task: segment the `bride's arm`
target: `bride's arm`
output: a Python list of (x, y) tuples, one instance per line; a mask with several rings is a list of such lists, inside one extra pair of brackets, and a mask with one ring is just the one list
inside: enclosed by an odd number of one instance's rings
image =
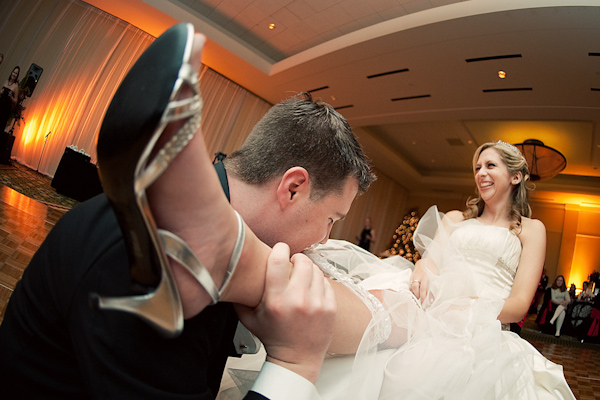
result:
[(503, 323), (517, 322), (523, 319), (528, 310), (538, 285), (545, 259), (546, 247), (546, 234), (545, 227), (541, 221), (527, 218), (523, 218), (521, 232), (519, 236), (523, 247), (516, 275), (514, 281), (510, 296), (506, 300), (498, 319)]
[[(331, 280), (335, 295), (338, 307), (333, 339), (328, 352), (338, 354), (354, 354), (356, 351), (362, 339), (366, 329), (373, 318), (372, 310), (369, 309), (358, 295), (341, 283)], [(427, 291), (427, 273), (424, 267), (433, 273), (437, 273), (437, 269), (431, 260), (426, 259), (418, 262), (414, 270), (411, 280), (421, 280), (424, 289), (422, 298), (424, 301)], [(449, 227), (463, 220), (462, 212), (458, 211), (451, 211), (445, 215), (441, 222), (442, 226)], [(377, 300), (382, 301), (386, 290), (372, 290), (368, 292), (377, 298)], [(419, 292), (418, 285), (411, 285), (411, 290)], [(415, 293), (417, 298), (420, 296)]]
[[(414, 293), (416, 298), (420, 300), (422, 305), (425, 302), (429, 288), (429, 284), (427, 270), (435, 274), (439, 274), (438, 269), (431, 259), (430, 260), (426, 255), (415, 263), (415, 267), (411, 276), (409, 283), (411, 291)], [(464, 218), (461, 211), (454, 210), (445, 214), (441, 222), (442, 226), (447, 230), (450, 226), (458, 223), (464, 220)], [(439, 232), (436, 232), (436, 239)]]

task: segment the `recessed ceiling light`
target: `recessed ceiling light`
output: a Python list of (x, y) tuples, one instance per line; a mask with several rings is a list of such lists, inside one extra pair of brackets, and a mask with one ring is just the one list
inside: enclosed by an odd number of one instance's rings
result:
[(270, 23), (269, 26), (268, 26), (270, 30), (271, 30), (275, 29), (276, 25), (274, 23)]
[(498, 77), (502, 79), (504, 79), (506, 76), (506, 72), (502, 70), (499, 70), (498, 73)]

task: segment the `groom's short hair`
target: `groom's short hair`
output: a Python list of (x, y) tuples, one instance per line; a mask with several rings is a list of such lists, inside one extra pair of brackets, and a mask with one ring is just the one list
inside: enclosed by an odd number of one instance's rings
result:
[(358, 183), (358, 193), (364, 193), (376, 178), (371, 169), (370, 163), (345, 118), (329, 105), (321, 101), (313, 101), (310, 94), (303, 93), (273, 106), (255, 126), (240, 149), (234, 152), (225, 159), (227, 171), (248, 184), (261, 184), (281, 176), (291, 167), (303, 167), (308, 171), (311, 181), (313, 193), (312, 198), (319, 198), (330, 193), (342, 191), (348, 178), (355, 178)]

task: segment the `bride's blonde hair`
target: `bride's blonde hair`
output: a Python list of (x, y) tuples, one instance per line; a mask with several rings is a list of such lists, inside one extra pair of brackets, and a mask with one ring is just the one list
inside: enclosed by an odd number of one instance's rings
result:
[[(517, 232), (520, 228), (522, 217), (531, 217), (531, 209), (528, 202), (529, 192), (533, 189), (530, 185), (530, 172), (525, 158), (516, 147), (501, 141), (497, 142), (489, 142), (481, 145), (476, 151), (473, 158), (473, 168), (474, 170), (480, 155), (483, 151), (489, 148), (493, 148), (497, 150), (501, 159), (506, 166), (510, 175), (521, 173), (522, 179), (512, 190), (512, 197), (510, 215), (511, 224), (510, 229)], [(465, 219), (475, 218), (481, 215), (484, 209), (485, 205), (477, 188), (476, 190), (476, 197), (470, 197), (466, 202), (467, 208), (463, 213)]]

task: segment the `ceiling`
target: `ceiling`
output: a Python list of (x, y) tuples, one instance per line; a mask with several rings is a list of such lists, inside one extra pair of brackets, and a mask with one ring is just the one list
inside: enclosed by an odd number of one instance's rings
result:
[[(473, 151), (484, 142), (502, 140), (515, 144), (534, 138), (562, 152), (567, 160), (566, 169), (556, 177), (537, 184), (536, 198), (559, 203), (600, 204), (600, 1), (548, 1), (516, 0), (512, 1), (392, 0), (141, 0), (145, 4), (179, 21), (190, 21), (209, 38), (203, 60), (207, 65), (270, 102), (276, 103), (298, 92), (307, 91), (338, 109), (348, 120), (377, 169), (413, 193), (435, 193), (448, 196), (470, 194), (473, 189), (471, 164)], [(507, 72), (504, 80), (498, 77), (499, 69)]]

